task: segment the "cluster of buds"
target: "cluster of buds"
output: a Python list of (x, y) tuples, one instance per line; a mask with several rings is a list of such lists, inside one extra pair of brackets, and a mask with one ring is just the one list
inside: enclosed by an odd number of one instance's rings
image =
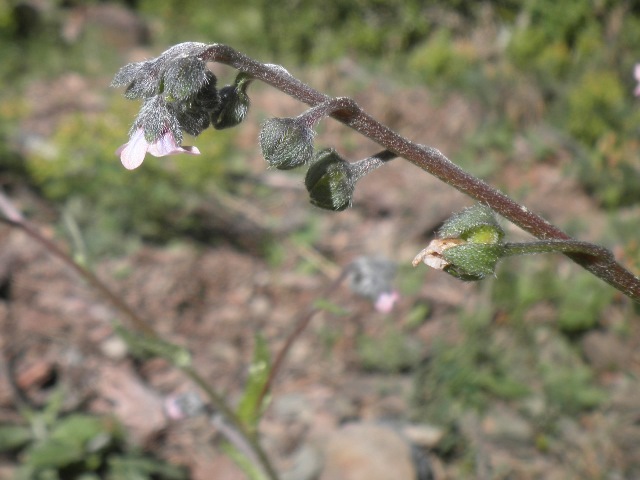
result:
[(126, 65), (115, 75), (111, 86), (126, 86), (125, 97), (144, 101), (142, 107), (131, 128), (129, 141), (117, 149), (117, 153), (126, 169), (134, 169), (141, 165), (147, 152), (157, 157), (181, 153), (201, 154), (195, 146), (182, 146), (183, 132), (196, 137), (210, 126), (218, 129), (231, 127), (241, 122), (246, 115), (249, 105), (249, 100), (246, 91), (251, 79), (243, 74), (238, 75), (234, 84), (225, 87), (218, 91), (216, 77), (207, 67), (202, 57), (208, 46), (202, 43), (189, 42), (177, 45), (169, 49), (156, 58)]
[(340, 98), (330, 100), (310, 109), (297, 117), (267, 119), (263, 124), (259, 139), (263, 155), (270, 167), (286, 170), (309, 165), (305, 180), (311, 203), (320, 208), (335, 211), (342, 211), (351, 206), (356, 183), (360, 178), (397, 156), (393, 153), (386, 150), (357, 162), (349, 162), (342, 157), (332, 147), (315, 151), (313, 140), (315, 136), (314, 127), (320, 120), (343, 107)]
[[(182, 146), (183, 132), (196, 137), (210, 126), (216, 129), (225, 129), (238, 125), (246, 117), (250, 104), (247, 89), (254, 78), (240, 71), (233, 84), (217, 89), (217, 78), (206, 66), (208, 44), (189, 42), (174, 46), (152, 60), (127, 64), (114, 76), (112, 87), (125, 86), (125, 98), (143, 100), (142, 107), (131, 128), (129, 141), (118, 148), (116, 152), (126, 169), (135, 169), (141, 165), (147, 152), (157, 157), (181, 153), (197, 155), (201, 152), (194, 146)], [(337, 111), (353, 108), (347, 99), (338, 98), (329, 100), (294, 118), (272, 118), (265, 121), (260, 132), (259, 141), (265, 159), (270, 167), (285, 170), (310, 165), (305, 181), (312, 205), (338, 212), (351, 206), (355, 185), (359, 179), (396, 155), (387, 150), (357, 162), (348, 162), (332, 149), (315, 150), (313, 144), (315, 135), (314, 128), (319, 121)], [(275, 65), (268, 65), (275, 69), (282, 68)]]

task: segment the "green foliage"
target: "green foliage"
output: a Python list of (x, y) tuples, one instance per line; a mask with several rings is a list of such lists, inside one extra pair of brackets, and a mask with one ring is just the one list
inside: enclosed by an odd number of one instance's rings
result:
[[(264, 35), (271, 50), (271, 54), (277, 57), (292, 56), (297, 60), (306, 62), (313, 61), (320, 62), (332, 60), (349, 52), (359, 53), (370, 58), (396, 54), (409, 49), (427, 34), (430, 22), (424, 22), (427, 14), (424, 3), (417, 0), (401, 0), (364, 2), (347, 0), (335, 0), (331, 2), (319, 2), (312, 0), (283, 0), (276, 2), (262, 0), (261, 7)], [(295, 20), (284, 22), (281, 20), (289, 17), (292, 11), (296, 12)]]
[[(603, 206), (611, 209), (618, 207), (636, 204), (640, 199), (640, 190), (638, 186), (638, 180), (640, 173), (640, 167), (635, 157), (640, 143), (637, 137), (622, 134), (618, 132), (610, 131), (601, 137), (592, 151), (580, 156), (572, 168), (582, 183)], [(640, 123), (640, 115), (637, 119)]]
[(440, 87), (463, 86), (468, 79), (473, 77), (474, 68), (480, 68), (475, 64), (478, 60), (477, 55), (472, 45), (457, 42), (452, 36), (452, 31), (445, 29), (439, 29), (425, 41), (414, 48), (408, 56), (407, 63), (409, 70), (427, 85)]
[(619, 122), (621, 110), (625, 100), (625, 94), (623, 86), (617, 76), (613, 72), (599, 71), (588, 71), (571, 89), (568, 96), (568, 118), (567, 127), (570, 133), (578, 139), (588, 145), (592, 145), (605, 134), (612, 130), (620, 130)]
[[(600, 20), (594, 13), (592, 2), (588, 0), (575, 0), (569, 5), (551, 0), (535, 0), (525, 4), (520, 13), (526, 20), (516, 27), (507, 50), (509, 57), (518, 68), (532, 72), (543, 82), (547, 76), (547, 85), (552, 86), (551, 80), (560, 79), (567, 75), (575, 65), (576, 56), (571, 52), (577, 47), (584, 45), (581, 53), (588, 53), (589, 42), (581, 41), (581, 36), (597, 37), (601, 36)], [(587, 55), (578, 56), (579, 61)]]
[(462, 326), (464, 330), (461, 341), (453, 345), (442, 342), (435, 345), (430, 362), (424, 365), (416, 378), (415, 401), (422, 414), (447, 424), (454, 421), (462, 411), (469, 408), (483, 410), (493, 398), (514, 399), (524, 395), (529, 391), (525, 383), (519, 380), (512, 369), (513, 358), (508, 358), (505, 349), (499, 344), (494, 331), (486, 321), (488, 312), (479, 312), (469, 316)]
[(496, 325), (491, 323), (492, 313), (487, 309), (467, 314), (461, 320), (461, 331), (457, 341), (436, 343), (429, 361), (422, 366), (415, 378), (413, 403), (416, 416), (420, 420), (438, 424), (447, 428), (447, 437), (441, 447), (447, 450), (461, 447), (461, 439), (456, 430), (465, 412), (473, 409), (483, 415), (489, 407), (499, 402), (521, 400), (517, 405), (523, 405), (528, 398), (546, 406), (540, 412), (525, 411), (543, 430), (553, 434), (557, 419), (565, 415), (575, 415), (598, 406), (606, 398), (604, 392), (596, 386), (593, 375), (569, 340), (556, 334), (554, 329), (529, 323)]
[(385, 328), (384, 335), (375, 337), (364, 335), (359, 336), (357, 340), (357, 351), (360, 362), (363, 368), (368, 371), (388, 373), (395, 373), (412, 369), (418, 364), (423, 352), (420, 344), (414, 341), (415, 339), (403, 332), (395, 325), (389, 325)]
[(16, 473), (16, 480), (64, 480), (103, 478), (116, 480), (123, 478), (141, 480), (178, 480), (187, 478), (186, 473), (183, 469), (169, 465), (151, 457), (144, 456), (127, 446), (125, 430), (113, 419), (108, 417), (100, 417), (79, 413), (74, 413), (67, 416), (60, 416), (59, 411), (62, 392), (52, 394), (49, 404), (41, 411), (27, 410), (23, 412), (25, 419), (29, 421), (29, 426), (0, 424), (0, 453), (11, 453), (20, 459), (20, 466)]
[(578, 351), (567, 339), (554, 335), (552, 330), (543, 327), (536, 330), (533, 335), (538, 361), (536, 372), (540, 377), (546, 402), (549, 406), (547, 414), (550, 417), (561, 414), (574, 415), (597, 406), (606, 398), (604, 391), (594, 385), (593, 375), (589, 369), (583, 362)]
[(524, 319), (525, 314), (537, 304), (550, 302), (555, 306), (557, 313), (557, 327), (565, 333), (579, 333), (593, 328), (597, 325), (604, 310), (611, 302), (614, 293), (609, 289), (602, 288), (602, 282), (588, 273), (577, 269), (560, 276), (554, 267), (554, 260), (537, 255), (533, 257), (511, 260), (512, 264), (500, 271), (493, 285), (492, 298), (495, 306), (516, 323)]

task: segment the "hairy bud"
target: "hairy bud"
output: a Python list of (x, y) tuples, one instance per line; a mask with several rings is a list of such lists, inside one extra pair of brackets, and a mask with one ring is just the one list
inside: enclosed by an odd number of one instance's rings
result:
[(436, 269), (443, 270), (452, 275), (463, 280), (470, 281), (479, 280), (494, 273), (497, 262), (506, 254), (505, 249), (501, 242), (505, 233), (498, 223), (491, 209), (478, 204), (454, 215), (443, 224), (434, 240), (414, 258), (412, 265), (416, 266), (421, 262)]
[(305, 179), (305, 185), (309, 193), (311, 203), (321, 208), (336, 211), (342, 211), (351, 205), (355, 182), (350, 164), (337, 154), (334, 149), (325, 149), (316, 153), (314, 160), (307, 172)]
[(292, 169), (307, 164), (313, 158), (313, 146), (314, 130), (296, 118), (273, 118), (265, 121), (259, 136), (259, 141), (263, 155), (269, 166), (283, 170)]
[(246, 92), (249, 85), (252, 79), (245, 74), (241, 73), (236, 78), (234, 85), (227, 85), (219, 91), (220, 102), (218, 106), (211, 114), (211, 122), (214, 128), (219, 130), (233, 127), (241, 123), (247, 115), (250, 104), (250, 100)]

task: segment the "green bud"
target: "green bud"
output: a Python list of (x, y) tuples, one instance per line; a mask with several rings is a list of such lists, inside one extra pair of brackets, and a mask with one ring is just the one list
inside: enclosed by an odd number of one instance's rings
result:
[(283, 170), (292, 169), (309, 163), (313, 156), (313, 144), (314, 130), (296, 118), (273, 118), (265, 121), (259, 136), (259, 142), (265, 159), (270, 166)]
[(504, 232), (498, 223), (493, 212), (490, 208), (480, 204), (476, 204), (452, 216), (442, 225), (437, 234), (437, 238), (458, 238), (470, 243), (491, 244), (495, 244), (500, 242), (504, 236)]
[(444, 271), (460, 279), (467, 281), (473, 281), (480, 280), (489, 275), (494, 274), (497, 263), (503, 255), (503, 247), (499, 244), (473, 243), (466, 243), (453, 246), (442, 251), (442, 257), (448, 265), (443, 268)]
[(250, 104), (250, 100), (246, 92), (248, 86), (251, 82), (251, 78), (248, 78), (245, 74), (241, 73), (237, 77), (234, 85), (227, 85), (219, 91), (220, 102), (218, 106), (211, 114), (211, 122), (215, 129), (219, 130), (233, 127), (241, 123), (247, 115)]
[(481, 280), (487, 276), (494, 274), (497, 262), (507, 254), (505, 246), (502, 242), (505, 233), (498, 223), (492, 210), (485, 206), (477, 204), (458, 213), (449, 218), (439, 230), (435, 239), (413, 259), (413, 265), (417, 266), (421, 262), (436, 269), (442, 270), (462, 280), (471, 281)]
[(321, 208), (336, 211), (341, 211), (351, 206), (355, 183), (350, 164), (337, 154), (334, 149), (325, 149), (316, 153), (313, 162), (307, 172), (305, 179), (305, 185), (309, 193), (311, 203)]

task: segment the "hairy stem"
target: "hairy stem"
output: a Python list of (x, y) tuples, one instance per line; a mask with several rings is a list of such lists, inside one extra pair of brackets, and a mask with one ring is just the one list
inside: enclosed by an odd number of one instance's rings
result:
[[(344, 103), (345, 108), (334, 111), (331, 116), (399, 156), (404, 158), (479, 202), (488, 206), (505, 218), (537, 238), (544, 240), (572, 240), (570, 236), (558, 228), (483, 181), (461, 169), (435, 148), (416, 144), (401, 136), (376, 120), (365, 112), (352, 100), (340, 98)], [(311, 106), (316, 106), (332, 99), (319, 92), (292, 76), (281, 67), (263, 64), (225, 45), (213, 44), (200, 56), (206, 61), (222, 63), (246, 73)], [(640, 279), (630, 272), (610, 256), (591, 255), (565, 252), (566, 255), (578, 264), (634, 300), (640, 302)]]
[(504, 243), (501, 247), (503, 248), (502, 253), (503, 256), (508, 256), (523, 255), (541, 253), (565, 253), (582, 254), (597, 258), (613, 260), (613, 254), (606, 248), (583, 241), (573, 240), (541, 240), (543, 241), (518, 243)]

